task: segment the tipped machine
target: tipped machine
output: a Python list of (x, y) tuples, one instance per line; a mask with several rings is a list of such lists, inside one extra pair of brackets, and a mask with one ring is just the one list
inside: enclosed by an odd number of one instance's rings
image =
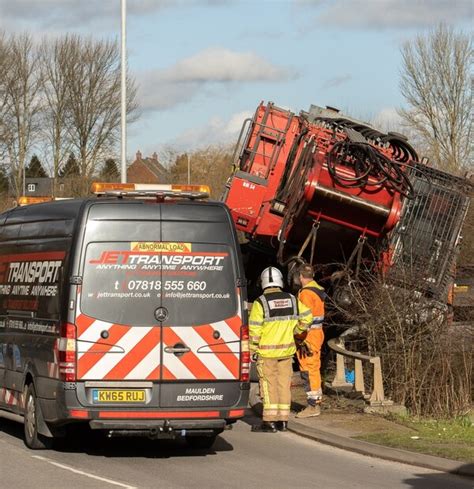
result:
[[(229, 207), (238, 230), (244, 233), (247, 242), (242, 246), (251, 282), (268, 263), (286, 266), (297, 261), (316, 263), (324, 275), (337, 278), (337, 284), (343, 285), (348, 280), (341, 280), (341, 272), (351, 280), (357, 277), (361, 269), (391, 271), (394, 278), (397, 270), (415, 269), (420, 273), (419, 290), (429, 297), (443, 302), (451, 285), (461, 228), (467, 211), (472, 185), (466, 180), (429, 167), (426, 160), (420, 161), (416, 152), (403, 135), (392, 132), (385, 134), (370, 125), (342, 115), (336, 108), (312, 106), (298, 115), (269, 103), (261, 102), (253, 118), (244, 122), (236, 149), (233, 174), (229, 180), (223, 199)], [(332, 292), (337, 296), (337, 285)]]

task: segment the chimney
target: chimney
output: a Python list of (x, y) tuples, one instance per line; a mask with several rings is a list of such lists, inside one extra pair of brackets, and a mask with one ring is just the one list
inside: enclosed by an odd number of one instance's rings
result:
[(136, 153), (136, 159), (137, 161), (141, 161), (142, 159), (142, 153), (138, 150)]
[(152, 159), (157, 162), (158, 160), (158, 156), (156, 152), (155, 151), (152, 155)]

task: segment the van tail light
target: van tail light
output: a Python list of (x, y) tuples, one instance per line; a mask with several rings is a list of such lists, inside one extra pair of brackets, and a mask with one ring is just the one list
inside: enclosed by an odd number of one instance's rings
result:
[(240, 380), (243, 382), (249, 382), (250, 376), (250, 361), (249, 338), (249, 330), (248, 326), (241, 326), (241, 351), (240, 374)]
[(59, 376), (61, 380), (68, 382), (74, 382), (76, 379), (76, 329), (75, 325), (68, 323), (63, 323), (61, 326), (61, 335), (58, 341)]

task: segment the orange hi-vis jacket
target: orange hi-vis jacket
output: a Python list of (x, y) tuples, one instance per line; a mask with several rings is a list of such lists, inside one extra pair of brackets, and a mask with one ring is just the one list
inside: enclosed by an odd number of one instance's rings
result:
[(312, 324), (309, 329), (320, 329), (324, 320), (325, 312), (324, 301), (326, 294), (324, 290), (316, 281), (312, 280), (300, 290), (298, 297), (300, 301), (310, 308), (313, 316)]

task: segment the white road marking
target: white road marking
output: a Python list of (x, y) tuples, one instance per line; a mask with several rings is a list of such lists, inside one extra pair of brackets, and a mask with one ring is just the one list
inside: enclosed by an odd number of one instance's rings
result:
[(33, 458), (44, 461), (50, 464), (69, 471), (94, 479), (114, 485), (122, 487), (128, 489), (136, 489), (138, 487), (125, 484), (109, 479), (101, 477), (79, 470), (72, 467), (55, 462), (47, 458), (40, 456), (32, 455)]

